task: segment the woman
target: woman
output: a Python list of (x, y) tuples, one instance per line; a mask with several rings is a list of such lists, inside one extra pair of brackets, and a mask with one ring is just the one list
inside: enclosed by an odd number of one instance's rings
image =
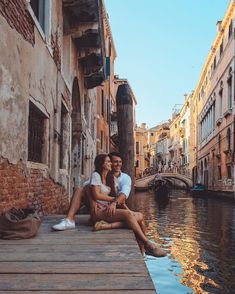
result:
[(93, 199), (96, 203), (96, 209), (91, 209), (91, 216), (93, 221), (96, 222), (105, 221), (104, 225), (101, 229), (107, 229), (120, 228), (126, 226), (131, 229), (132, 229), (136, 236), (137, 240), (141, 242), (144, 246), (146, 253), (155, 256), (165, 255), (165, 252), (159, 248), (158, 248), (156, 244), (147, 239), (141, 226), (139, 223), (141, 218), (142, 218), (140, 213), (135, 213), (128, 209), (124, 209), (116, 208), (115, 214), (112, 214), (112, 209), (110, 209), (111, 205), (114, 203), (118, 204), (115, 197), (115, 190), (114, 181), (112, 177), (107, 177), (111, 169), (111, 162), (109, 157), (105, 154), (101, 154), (95, 157), (95, 171), (92, 175), (90, 181), (92, 196)]

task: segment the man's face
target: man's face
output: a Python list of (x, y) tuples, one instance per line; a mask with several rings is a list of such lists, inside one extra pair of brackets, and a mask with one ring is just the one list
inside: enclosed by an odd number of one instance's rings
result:
[(112, 161), (112, 168), (113, 172), (121, 172), (122, 164), (122, 159), (120, 157), (116, 156), (112, 156), (111, 163)]

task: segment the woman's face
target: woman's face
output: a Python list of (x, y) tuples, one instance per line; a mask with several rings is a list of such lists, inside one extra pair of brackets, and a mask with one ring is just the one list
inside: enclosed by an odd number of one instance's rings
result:
[(103, 169), (106, 170), (110, 171), (112, 169), (110, 157), (109, 159), (108, 155), (105, 159), (103, 166)]

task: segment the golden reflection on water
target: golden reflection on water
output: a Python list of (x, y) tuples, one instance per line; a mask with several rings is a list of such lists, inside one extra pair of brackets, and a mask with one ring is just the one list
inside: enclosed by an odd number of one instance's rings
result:
[[(206, 200), (194, 199), (182, 191), (177, 191), (172, 193), (168, 202), (161, 205), (160, 201), (156, 200), (153, 193), (146, 192), (138, 193), (131, 199), (131, 208), (140, 211), (144, 214), (147, 231), (147, 236), (169, 250), (168, 258), (173, 262), (177, 261), (182, 268), (182, 274), (176, 274), (180, 277), (180, 282), (184, 285), (192, 289), (194, 293), (232, 293), (231, 290), (235, 285), (232, 266), (235, 256), (234, 248), (231, 247), (235, 240), (235, 231), (233, 219), (233, 215), (235, 212), (234, 204), (230, 205), (226, 203), (213, 200)], [(233, 238), (231, 240), (231, 231)], [(229, 280), (228, 276), (233, 278)], [(232, 257), (230, 252), (232, 249)]]

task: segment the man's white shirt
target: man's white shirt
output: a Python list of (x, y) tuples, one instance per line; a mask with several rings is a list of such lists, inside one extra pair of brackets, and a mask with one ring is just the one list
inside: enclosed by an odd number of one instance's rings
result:
[(131, 179), (129, 175), (125, 173), (121, 172), (119, 177), (114, 176), (115, 186), (115, 187), (117, 191), (117, 195), (118, 195), (122, 193), (128, 198), (130, 194), (131, 190)]

